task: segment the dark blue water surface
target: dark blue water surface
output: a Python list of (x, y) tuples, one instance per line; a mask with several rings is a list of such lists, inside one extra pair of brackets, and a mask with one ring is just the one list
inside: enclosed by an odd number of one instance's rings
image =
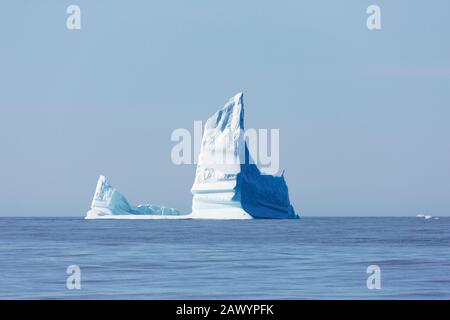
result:
[[(450, 299), (450, 218), (431, 219), (415, 218), (305, 218), (298, 220), (205, 221), (195, 220), (84, 220), (80, 218), (0, 218), (0, 298), (7, 299), (190, 299), (313, 299), (317, 298), (396, 299)], [(66, 270), (69, 265), (78, 265), (81, 269), (81, 290), (68, 290), (66, 286)], [(368, 275), (366, 271), (369, 265), (378, 265), (381, 269), (381, 290), (368, 290), (366, 283)]]

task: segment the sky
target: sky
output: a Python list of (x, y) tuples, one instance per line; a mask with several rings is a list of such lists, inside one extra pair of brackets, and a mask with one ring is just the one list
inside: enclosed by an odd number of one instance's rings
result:
[[(280, 130), (280, 166), (284, 169), (292, 203), (302, 216), (413, 216), (417, 214), (450, 215), (450, 2), (446, 0), (425, 1), (349, 0), (227, 1), (173, 0), (157, 1), (87, 0), (18, 0), (1, 3), (0, 15), (0, 216), (83, 216), (89, 208), (98, 176), (103, 173), (133, 203), (152, 203), (174, 207), (190, 213), (191, 191), (196, 165), (174, 165), (171, 160), (171, 133), (180, 127), (193, 131), (194, 121), (207, 119), (237, 92), (244, 92), (247, 128), (276, 128)], [(66, 9), (71, 3), (81, 7), (81, 30), (68, 30)], [(371, 3), (381, 7), (381, 30), (368, 30), (366, 9)]]

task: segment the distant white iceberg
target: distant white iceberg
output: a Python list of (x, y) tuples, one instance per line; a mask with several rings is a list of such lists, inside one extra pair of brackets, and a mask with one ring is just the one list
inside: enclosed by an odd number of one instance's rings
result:
[(438, 217), (434, 217), (430, 215), (421, 214), (417, 214), (416, 217), (418, 218), (422, 218), (426, 220), (432, 219), (436, 220), (440, 219)]
[(192, 214), (180, 214), (178, 210), (155, 205), (147, 205), (131, 206), (123, 195), (113, 188), (104, 176), (100, 176), (92, 203), (91, 208), (86, 215), (86, 219), (108, 218), (113, 219), (262, 219), (295, 219), (299, 218), (289, 200), (288, 188), (283, 175), (277, 176), (263, 174), (252, 160), (244, 136), (244, 112), (243, 95), (240, 93), (235, 96), (221, 109), (208, 119), (204, 130), (198, 164), (194, 183), (191, 190), (193, 195), (192, 208)]
[(144, 204), (136, 206), (130, 205), (126, 198), (111, 185), (105, 176), (101, 175), (98, 180), (96, 190), (92, 201), (91, 208), (86, 215), (86, 219), (109, 218), (113, 218), (118, 219), (122, 218), (131, 219), (138, 219), (173, 216), (178, 216), (180, 215), (179, 211), (173, 208), (170, 208), (157, 205), (148, 204)]

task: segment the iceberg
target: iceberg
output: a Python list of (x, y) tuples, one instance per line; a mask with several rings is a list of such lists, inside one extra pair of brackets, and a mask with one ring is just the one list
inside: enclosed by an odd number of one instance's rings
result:
[(280, 177), (262, 173), (252, 159), (244, 136), (244, 113), (243, 94), (239, 93), (227, 102), (224, 107), (207, 120), (203, 134), (194, 183), (191, 190), (193, 196), (192, 205), (192, 212), (188, 214), (181, 214), (178, 210), (161, 206), (145, 204), (136, 206), (130, 205), (126, 198), (114, 188), (104, 176), (100, 176), (90, 209), (86, 215), (86, 219), (100, 219), (104, 218), (113, 219), (298, 219), (299, 215), (294, 209), (290, 202), (288, 189), (283, 173)]
[(422, 218), (426, 220), (432, 219), (436, 220), (440, 219), (438, 217), (434, 217), (430, 215), (421, 214), (417, 214), (416, 217), (418, 218)]
[(140, 219), (160, 217), (162, 216), (167, 217), (179, 216), (180, 215), (179, 211), (173, 208), (170, 208), (157, 205), (147, 204), (143, 204), (136, 206), (130, 205), (126, 198), (112, 186), (105, 176), (101, 175), (98, 180), (94, 196), (92, 201), (91, 208), (86, 215), (86, 219), (109, 218), (114, 218), (118, 219), (122, 218), (131, 219)]
[(262, 173), (252, 159), (244, 135), (244, 112), (243, 93), (238, 93), (226, 103), (224, 107), (207, 120), (204, 131), (196, 172), (195, 180), (191, 190), (193, 197), (191, 218), (202, 219), (252, 219), (256, 218), (275, 219), (295, 219), (299, 218), (290, 202), (287, 184), (284, 177), (284, 173), (280, 176), (267, 175)]

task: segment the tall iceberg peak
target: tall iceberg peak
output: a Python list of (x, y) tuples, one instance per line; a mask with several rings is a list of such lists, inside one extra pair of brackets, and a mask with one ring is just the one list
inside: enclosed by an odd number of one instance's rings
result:
[(195, 180), (191, 191), (193, 195), (191, 218), (220, 219), (236, 219), (269, 218), (276, 219), (299, 218), (289, 200), (288, 188), (283, 176), (274, 176), (262, 174), (256, 165), (252, 163), (244, 137), (244, 111), (243, 94), (239, 93), (228, 101), (225, 106), (208, 119), (205, 126)]
[(143, 216), (146, 215), (180, 215), (178, 210), (157, 205), (145, 204), (136, 206), (130, 205), (127, 199), (111, 185), (105, 176), (101, 175), (98, 180), (91, 206), (91, 210), (88, 211), (86, 217), (88, 219), (114, 217), (119, 217), (131, 215)]
[(243, 138), (244, 132), (244, 117), (243, 94), (239, 93), (229, 100), (222, 109), (218, 111), (211, 117), (206, 122), (202, 140), (201, 148), (198, 160), (199, 167), (215, 167), (228, 172), (233, 172), (237, 173), (239, 170), (239, 164), (243, 162), (244, 150)]

